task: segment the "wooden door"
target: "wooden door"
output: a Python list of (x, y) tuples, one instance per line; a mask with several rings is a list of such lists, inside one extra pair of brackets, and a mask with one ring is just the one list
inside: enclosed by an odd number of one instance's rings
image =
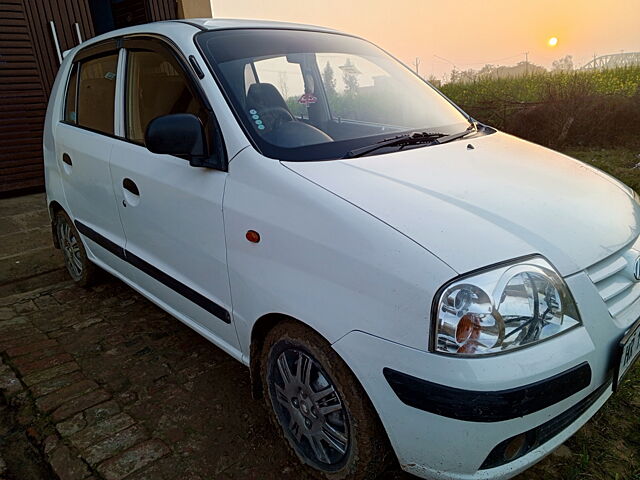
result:
[(22, 0), (3, 0), (0, 4), (0, 195), (9, 191), (42, 186), (42, 128), (46, 106), (46, 97), (32, 43), (25, 10)]
[(59, 66), (59, 59), (49, 21), (54, 20), (61, 51), (71, 48), (79, 43), (74, 23), (78, 22), (83, 39), (93, 36), (93, 29), (85, 0), (1, 0), (0, 5), (0, 195), (43, 186), (42, 132), (48, 97)]
[[(40, 188), (44, 185), (42, 150), (42, 131), (48, 98), (60, 63), (56, 39), (61, 53), (76, 46), (79, 42), (78, 32), (84, 41), (95, 35), (89, 4), (89, 0), (0, 0), (0, 196), (27, 189)], [(176, 0), (125, 0), (114, 4), (114, 14), (144, 21), (155, 21), (176, 18)], [(55, 29), (55, 36), (52, 30), (51, 21)]]

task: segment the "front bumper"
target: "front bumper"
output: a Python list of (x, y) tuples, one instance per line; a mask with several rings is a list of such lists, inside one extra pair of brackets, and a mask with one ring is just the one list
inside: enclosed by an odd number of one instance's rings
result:
[[(594, 344), (585, 327), (580, 327), (530, 348), (481, 359), (465, 359), (432, 354), (404, 346), (361, 332), (351, 332), (332, 346), (351, 367), (370, 397), (382, 421), (402, 468), (415, 475), (425, 478), (450, 479), (506, 479), (518, 474), (540, 460), (572, 435), (597, 412), (611, 394), (610, 349)], [(591, 373), (588, 378), (578, 373), (576, 385), (552, 400), (534, 407), (523, 397), (524, 410), (512, 412), (509, 403), (490, 410), (494, 418), (471, 418), (478, 397), (470, 395), (461, 417), (456, 418), (405, 403), (384, 376), (385, 368), (433, 383), (472, 393), (495, 391), (502, 392), (521, 390), (522, 385), (544, 385), (545, 381), (586, 364)], [(490, 460), (493, 450), (503, 442), (519, 434), (528, 434), (528, 438), (541, 438), (540, 442), (531, 444), (528, 453), (500, 466)], [(561, 382), (554, 385), (553, 391), (564, 388)]]

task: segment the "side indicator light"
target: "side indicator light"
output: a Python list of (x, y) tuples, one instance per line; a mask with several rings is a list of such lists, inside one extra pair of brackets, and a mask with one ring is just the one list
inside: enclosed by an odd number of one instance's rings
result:
[(249, 242), (254, 243), (259, 243), (260, 241), (260, 234), (257, 232), (253, 230), (248, 230), (246, 234), (246, 238)]

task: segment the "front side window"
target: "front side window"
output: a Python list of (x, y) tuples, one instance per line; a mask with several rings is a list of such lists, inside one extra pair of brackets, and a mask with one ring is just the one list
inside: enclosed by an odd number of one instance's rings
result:
[(148, 124), (154, 119), (160, 116), (179, 113), (190, 113), (198, 116), (204, 125), (207, 120), (207, 113), (199, 99), (194, 93), (181, 67), (170, 53), (163, 50), (154, 51), (146, 50), (129, 50), (127, 60), (126, 123), (126, 137), (130, 140), (144, 145), (144, 137)]
[(114, 110), (118, 54), (114, 53), (102, 57), (89, 59), (80, 63), (80, 69), (77, 106), (77, 125), (111, 135), (114, 135)]
[(366, 41), (345, 35), (307, 31), (267, 29), (235, 30), (203, 32), (196, 37), (208, 62), (214, 70), (239, 119), (260, 150), (270, 157), (297, 161), (341, 158), (350, 151), (396, 135), (415, 131), (446, 135), (458, 133), (470, 126), (467, 117), (436, 90), (383, 51)]

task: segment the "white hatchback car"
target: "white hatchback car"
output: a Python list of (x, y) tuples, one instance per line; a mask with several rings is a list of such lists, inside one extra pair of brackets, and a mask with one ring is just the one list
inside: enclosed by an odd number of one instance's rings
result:
[(640, 206), (633, 191), (605, 174), (578, 161), (480, 125), (398, 61), (365, 40), (323, 28), (270, 22), (207, 19), (164, 22), (118, 30), (95, 38), (65, 54), (47, 110), (44, 146), (47, 196), (56, 245), (62, 248), (69, 273), (79, 284), (89, 284), (97, 266), (119, 278), (250, 368), (255, 395), (263, 394), (273, 420), (300, 459), (327, 479), (372, 478), (396, 458), (402, 469), (422, 477), (446, 479), (509, 478), (541, 459), (579, 429), (605, 403), (640, 352)]

